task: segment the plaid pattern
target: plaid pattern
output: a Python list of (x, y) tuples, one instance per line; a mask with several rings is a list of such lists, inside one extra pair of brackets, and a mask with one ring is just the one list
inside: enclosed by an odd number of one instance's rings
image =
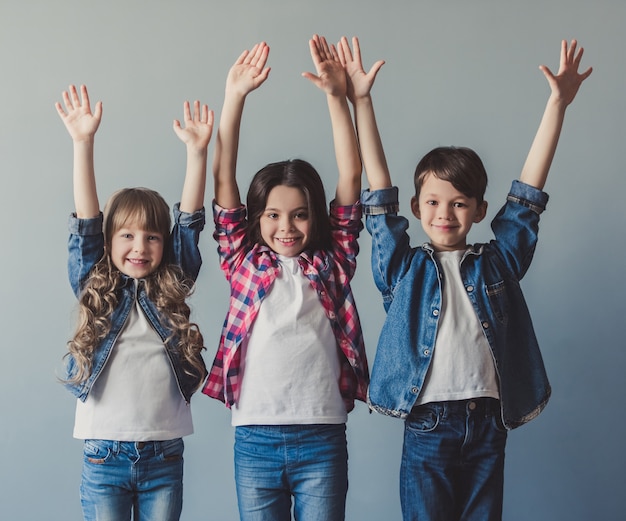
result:
[[(219, 347), (202, 393), (222, 401), (230, 408), (237, 400), (240, 388), (241, 345), (257, 316), (261, 303), (279, 273), (280, 265), (274, 252), (266, 246), (250, 243), (247, 234), (246, 208), (242, 206), (231, 210), (221, 208), (214, 202), (213, 206), (216, 229), (214, 236), (217, 242), (221, 268), (230, 284), (231, 291), (229, 309), (223, 328)], [(366, 401), (369, 374), (360, 321), (350, 285), (356, 266), (356, 256), (359, 250), (357, 239), (363, 227), (361, 220), (362, 213), (360, 201), (354, 205), (342, 207), (330, 204), (330, 212), (333, 246), (330, 251), (302, 252), (299, 257), (300, 268), (316, 291), (330, 323), (339, 347), (343, 355), (341, 365), (340, 390), (348, 412), (354, 408), (354, 399)]]

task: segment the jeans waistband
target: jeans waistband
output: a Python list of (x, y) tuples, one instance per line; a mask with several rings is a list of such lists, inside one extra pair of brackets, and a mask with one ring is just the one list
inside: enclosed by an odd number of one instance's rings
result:
[(499, 414), (500, 410), (500, 402), (497, 398), (482, 397), (480, 398), (474, 398), (463, 400), (451, 401), (431, 402), (424, 404), (417, 405), (413, 407), (411, 413), (420, 411), (425, 408), (429, 408), (445, 415), (462, 414)]

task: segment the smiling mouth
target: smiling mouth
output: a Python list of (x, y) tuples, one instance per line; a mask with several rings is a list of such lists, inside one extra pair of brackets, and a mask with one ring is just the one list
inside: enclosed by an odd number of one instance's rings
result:
[(142, 265), (148, 263), (148, 260), (142, 259), (132, 259), (128, 258), (127, 261), (132, 264), (137, 265)]
[(283, 244), (291, 244), (299, 240), (299, 238), (295, 237), (293, 238), (276, 238), (277, 241)]

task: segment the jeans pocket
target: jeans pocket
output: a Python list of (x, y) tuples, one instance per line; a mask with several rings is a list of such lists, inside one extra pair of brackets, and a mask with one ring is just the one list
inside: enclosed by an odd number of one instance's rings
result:
[(164, 441), (160, 442), (160, 459), (166, 462), (170, 462), (182, 460), (183, 456), (184, 448), (184, 443), (181, 437), (173, 440)]
[(111, 442), (107, 440), (85, 440), (83, 452), (85, 460), (92, 464), (104, 464), (110, 459), (112, 452)]
[(407, 418), (405, 422), (406, 430), (417, 433), (424, 432), (431, 432), (435, 430), (439, 424), (440, 418), (437, 410), (428, 405), (416, 406)]
[(501, 416), (499, 412), (494, 412), (494, 414), (492, 414), (491, 419), (492, 425), (495, 430), (502, 433), (506, 433), (508, 431), (507, 430), (503, 423)]
[(250, 438), (258, 430), (253, 426), (236, 426), (234, 436), (236, 441), (243, 442)]

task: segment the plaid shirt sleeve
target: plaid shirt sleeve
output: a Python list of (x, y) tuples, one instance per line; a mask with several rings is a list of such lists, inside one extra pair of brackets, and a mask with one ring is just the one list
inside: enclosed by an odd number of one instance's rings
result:
[(274, 279), (278, 268), (272, 262), (268, 255), (259, 254), (260, 249), (250, 243), (247, 234), (246, 210), (244, 206), (234, 209), (224, 209), (215, 203), (213, 205), (216, 228), (214, 236), (217, 242), (221, 268), (230, 284), (229, 310), (223, 328), (218, 349), (210, 373), (202, 390), (204, 394), (222, 401), (229, 407), (235, 403), (240, 389), (241, 342), (251, 329), (262, 300)]
[(356, 257), (359, 251), (358, 238), (363, 227), (361, 206), (358, 202), (350, 206), (338, 206), (331, 202), (330, 215), (333, 246), (331, 252), (317, 252), (310, 261), (312, 266), (304, 271), (316, 289), (336, 337), (338, 345), (344, 355), (339, 385), (348, 412), (354, 408), (354, 399), (365, 401), (369, 379), (369, 373), (360, 321), (350, 284), (356, 268)]

